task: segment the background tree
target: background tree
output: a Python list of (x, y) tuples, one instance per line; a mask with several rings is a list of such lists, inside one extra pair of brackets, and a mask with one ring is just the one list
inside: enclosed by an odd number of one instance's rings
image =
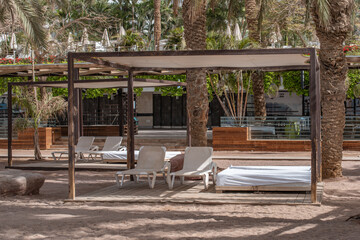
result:
[(345, 123), (345, 109), (344, 104), (346, 93), (345, 81), (348, 69), (343, 48), (343, 44), (352, 28), (352, 22), (351, 18), (354, 5), (354, 0), (313, 0), (311, 7), (311, 11), (316, 28), (316, 33), (321, 45), (319, 54), (321, 77), (321, 87), (322, 117), (322, 153), (323, 169), (322, 173), (324, 178), (329, 178), (342, 176), (342, 166), (343, 134)]
[[(192, 146), (207, 146), (207, 126), (209, 108), (206, 75), (206, 70), (187, 70), (187, 111), (190, 119), (191, 143)], [(182, 6), (184, 26), (184, 32), (187, 48), (191, 50), (206, 50), (206, 8), (207, 0), (184, 0)]]
[[(245, 0), (246, 17), (248, 30), (249, 30), (249, 39), (257, 43), (261, 43), (261, 32), (260, 30), (262, 14), (261, 11), (264, 11), (263, 1), (258, 2), (257, 0)], [(254, 100), (255, 116), (262, 117), (266, 117), (266, 106), (263, 77), (263, 73), (259, 71), (255, 71), (252, 76), (253, 94)]]
[(160, 13), (161, 7), (161, 0), (154, 0), (154, 20), (155, 18), (154, 25), (154, 38), (155, 50), (158, 51), (160, 50), (161, 29), (161, 11)]

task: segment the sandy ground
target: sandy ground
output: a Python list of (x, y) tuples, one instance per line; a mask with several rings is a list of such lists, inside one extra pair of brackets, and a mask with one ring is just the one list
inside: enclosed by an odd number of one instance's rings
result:
[[(38, 171), (46, 176), (46, 181), (39, 195), (29, 196), (0, 197), (0, 239), (360, 239), (360, 220), (345, 221), (350, 217), (360, 213), (360, 161), (343, 161), (343, 177), (338, 179), (325, 182), (325, 190), (322, 206), (303, 205), (299, 206), (277, 205), (210, 205), (188, 204), (131, 204), (109, 203), (65, 203), (61, 201), (67, 197), (67, 171), (46, 172)], [(100, 172), (78, 171), (76, 175), (77, 195), (85, 193), (114, 184), (113, 172)], [(279, 165), (309, 165), (308, 161), (297, 161), (293, 162), (281, 161), (218, 161), (219, 166), (225, 167), (230, 164), (237, 165)], [(0, 163), (0, 169), (4, 168), (6, 160), (2, 159)]]

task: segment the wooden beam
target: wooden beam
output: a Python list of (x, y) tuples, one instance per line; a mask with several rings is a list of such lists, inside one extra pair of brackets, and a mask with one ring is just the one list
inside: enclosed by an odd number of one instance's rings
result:
[(8, 166), (11, 167), (12, 165), (12, 84), (10, 83), (8, 83), (8, 121)]
[(99, 65), (113, 68), (118, 69), (124, 70), (128, 70), (131, 68), (128, 66), (123, 65), (108, 61), (104, 60), (100, 58), (96, 58), (92, 56), (92, 54), (89, 55), (84, 55), (86, 56), (79, 55), (81, 56), (76, 56), (77, 59), (89, 62)]
[[(180, 86), (186, 86), (186, 83), (166, 80), (148, 79), (140, 78), (136, 78), (132, 80), (134, 81), (132, 82), (142, 83), (152, 83), (153, 88), (154, 87), (158, 86), (159, 87)], [(68, 81), (40, 81), (36, 82), (16, 82), (12, 83), (13, 85), (20, 86), (25, 86), (31, 85), (41, 87), (62, 87), (64, 88), (68, 86)], [(92, 83), (97, 83), (99, 88), (103, 88), (103, 83), (111, 83), (126, 82), (129, 80), (126, 78), (109, 78), (105, 79), (83, 80), (74, 80), (74, 84), (80, 85), (78, 84), (85, 85), (80, 87), (82, 88), (86, 88), (87, 84)], [(59, 86), (59, 85), (63, 85), (64, 86)], [(79, 86), (76, 87), (79, 88)]]
[(133, 85), (133, 71), (131, 70), (129, 71), (128, 90), (128, 99), (127, 130), (127, 161), (128, 159), (127, 165), (128, 169), (133, 169), (135, 166), (135, 158), (134, 153), (135, 149), (134, 142), (134, 109), (133, 104), (134, 100)]
[(290, 54), (310, 54), (313, 48), (291, 48), (287, 49), (254, 49), (232, 50), (201, 50), (179, 51), (150, 51), (128, 52), (98, 52), (86, 53), (84, 52), (74, 53), (74, 58), (79, 59), (86, 61), (85, 59), (90, 57), (94, 58), (111, 57), (130, 57), (161, 56), (191, 56), (204, 55), (208, 56), (215, 55), (262, 55), (285, 54), (283, 55)]
[(72, 53), (68, 53), (68, 145), (69, 167), (69, 199), (75, 199), (75, 149), (74, 128), (74, 73), (74, 59), (72, 55)]

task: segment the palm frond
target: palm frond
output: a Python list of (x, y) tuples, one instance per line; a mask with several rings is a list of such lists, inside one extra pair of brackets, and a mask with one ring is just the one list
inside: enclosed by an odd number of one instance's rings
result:
[(329, 26), (330, 22), (330, 5), (328, 0), (314, 0), (315, 5), (316, 5), (318, 10), (319, 20), (322, 26), (327, 27)]
[(12, 6), (15, 11), (16, 15), (19, 19), (23, 25), (24, 31), (29, 39), (33, 46), (40, 48), (42, 47), (46, 48), (47, 44), (46, 39), (46, 34), (45, 30), (42, 25), (44, 21), (43, 20), (43, 15), (41, 10), (41, 6), (38, 0), (31, 0), (30, 2), (21, 0), (13, 0), (14, 4)]

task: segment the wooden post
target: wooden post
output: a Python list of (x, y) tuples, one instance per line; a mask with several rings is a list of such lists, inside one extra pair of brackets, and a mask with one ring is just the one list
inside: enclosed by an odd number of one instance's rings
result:
[(127, 168), (132, 170), (135, 166), (135, 161), (134, 152), (135, 148), (134, 143), (134, 111), (133, 104), (134, 100), (133, 89), (133, 71), (129, 69), (128, 89), (128, 99), (127, 130)]
[(187, 112), (187, 143), (190, 148), (192, 144), (191, 141), (191, 120), (189, 111), (185, 111)]
[(8, 167), (11, 167), (12, 165), (12, 84), (10, 83), (8, 83), (8, 96), (7, 94), (8, 100), (8, 121)]
[(79, 126), (80, 136), (83, 136), (84, 135), (83, 126), (83, 106), (82, 93), (82, 89), (80, 88), (78, 89), (79, 105)]
[(123, 105), (122, 92), (123, 92), (121, 88), (119, 88), (118, 91), (118, 112), (119, 116), (118, 120), (119, 128), (119, 136), (123, 136), (124, 135), (123, 130), (123, 124), (124, 126), (123, 118)]
[[(75, 145), (78, 141), (79, 136), (80, 138), (80, 112), (79, 93), (79, 89), (75, 89), (74, 87), (74, 120), (75, 118), (74, 125), (74, 129)], [(75, 68), (74, 69), (73, 76), (73, 81), (75, 81), (79, 80), (79, 69)]]
[(319, 137), (320, 127), (321, 127), (320, 122), (320, 103), (318, 91), (319, 85), (319, 79), (317, 78), (316, 51), (315, 49), (310, 49), (310, 107), (311, 129), (311, 150), (312, 148), (311, 155), (311, 201), (316, 204), (317, 200), (317, 169), (318, 151), (320, 151), (318, 143), (320, 141)]
[(77, 89), (74, 89), (74, 122), (74, 137), (75, 145), (78, 141), (78, 139), (80, 134), (79, 117), (79, 104), (78, 99), (79, 101), (78, 93)]
[(322, 149), (321, 128), (321, 93), (320, 72), (320, 67), (318, 62), (316, 59), (316, 104), (317, 110), (316, 108), (317, 116), (316, 122), (317, 128), (316, 137), (317, 141), (316, 146), (317, 144), (317, 181), (320, 182), (322, 181)]
[(74, 72), (74, 60), (72, 54), (73, 53), (68, 53), (68, 144), (69, 166), (69, 199), (75, 199), (75, 148), (74, 127)]
[[(188, 96), (186, 95), (186, 111), (187, 115), (186, 119), (187, 121), (187, 144), (190, 148), (191, 146), (191, 121), (190, 114), (188, 110)], [(188, 94), (188, 92), (186, 91), (187, 93), (185, 94)]]

